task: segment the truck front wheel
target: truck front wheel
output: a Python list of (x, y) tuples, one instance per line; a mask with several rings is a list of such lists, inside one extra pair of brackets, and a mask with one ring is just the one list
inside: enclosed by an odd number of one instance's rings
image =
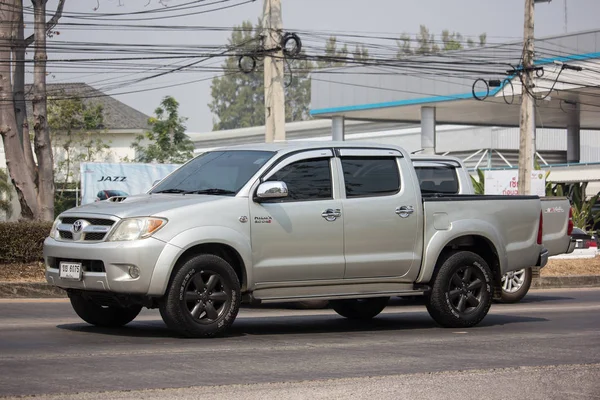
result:
[(351, 319), (359, 319), (364, 320), (373, 318), (381, 312), (386, 306), (389, 300), (389, 297), (378, 297), (376, 298), (355, 299), (341, 300), (331, 300), (330, 303), (331, 307), (341, 316)]
[(240, 291), (240, 283), (234, 270), (226, 261), (217, 256), (209, 254), (194, 256), (183, 264), (176, 272), (164, 298), (159, 307), (162, 318), (169, 328), (174, 330), (187, 337), (210, 337), (218, 335), (227, 330), (233, 323), (239, 310), (241, 300)]
[(128, 307), (112, 306), (102, 306), (95, 303), (91, 300), (84, 297), (81, 294), (69, 294), (70, 301), (73, 308), (80, 318), (93, 325), (104, 327), (119, 327), (125, 325), (135, 319), (140, 312), (142, 307), (133, 305)]
[(485, 260), (475, 253), (468, 251), (459, 251), (449, 256), (443, 263), (433, 278), (433, 284), (426, 303), (427, 309), (432, 318), (443, 327), (458, 328), (474, 326), (480, 322), (487, 314), (491, 305), (493, 289), (492, 273)]

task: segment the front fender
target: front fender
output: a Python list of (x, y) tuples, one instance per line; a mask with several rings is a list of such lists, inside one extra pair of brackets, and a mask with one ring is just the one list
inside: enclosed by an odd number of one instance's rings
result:
[(499, 231), (490, 223), (484, 220), (461, 220), (452, 222), (450, 229), (444, 230), (436, 230), (431, 228), (433, 231), (429, 240), (426, 240), (427, 245), (424, 252), (423, 264), (416, 283), (428, 283), (432, 277), (438, 260), (443, 250), (449, 243), (455, 239), (466, 236), (479, 236), (488, 240), (497, 251), (499, 258), (500, 270), (504, 271), (508, 262), (507, 255), (505, 251), (505, 244)]
[(162, 296), (166, 291), (172, 271), (182, 254), (192, 247), (202, 244), (213, 243), (228, 245), (237, 251), (244, 263), (247, 282), (247, 288), (253, 285), (251, 246), (250, 238), (240, 232), (233, 229), (221, 226), (204, 226), (190, 229), (180, 233), (171, 239), (159, 257), (154, 270), (150, 284), (148, 295), (153, 296)]

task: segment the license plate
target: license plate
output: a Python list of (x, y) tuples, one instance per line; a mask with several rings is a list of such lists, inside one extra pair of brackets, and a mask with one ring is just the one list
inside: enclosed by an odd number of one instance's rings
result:
[(69, 262), (61, 262), (59, 267), (59, 277), (62, 279), (76, 280), (80, 281), (82, 278), (82, 267), (81, 263)]

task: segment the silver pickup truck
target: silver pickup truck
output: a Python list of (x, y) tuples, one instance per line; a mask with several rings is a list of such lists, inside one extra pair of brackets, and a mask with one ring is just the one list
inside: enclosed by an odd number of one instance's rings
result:
[(548, 252), (542, 244), (543, 229), (541, 200), (536, 196), (485, 196), (464, 195), (422, 196), (416, 172), (408, 153), (402, 148), (385, 145), (341, 142), (315, 143), (298, 142), (239, 146), (207, 152), (189, 161), (142, 195), (113, 198), (71, 209), (58, 216), (44, 245), (47, 281), (66, 290), (76, 314), (89, 323), (101, 326), (121, 326), (133, 320), (143, 307), (158, 308), (167, 326), (185, 336), (206, 337), (224, 333), (235, 320), (241, 303), (328, 300), (335, 311), (348, 319), (371, 319), (383, 310), (390, 296), (425, 295), (428, 312), (443, 327), (469, 327), (478, 324), (487, 314), (494, 297), (500, 297), (501, 277), (511, 270), (546, 265)]
[[(423, 195), (448, 194), (474, 194), (474, 190), (470, 176), (460, 159), (448, 156), (432, 155), (412, 155), (413, 164), (416, 170), (421, 190)], [(543, 231), (542, 242), (550, 256), (574, 252), (575, 240), (570, 237), (573, 230), (572, 212), (569, 200), (565, 197), (543, 197), (542, 202), (543, 218)], [(497, 300), (504, 303), (514, 303), (520, 301), (529, 291), (534, 273), (539, 274), (539, 268), (533, 267), (509, 272), (502, 277), (502, 296)]]

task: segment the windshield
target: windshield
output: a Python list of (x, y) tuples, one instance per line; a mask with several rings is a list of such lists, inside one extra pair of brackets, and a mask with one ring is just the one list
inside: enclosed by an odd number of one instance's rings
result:
[(151, 193), (187, 193), (229, 195), (235, 195), (248, 181), (275, 153), (264, 151), (211, 151), (195, 158), (178, 169), (152, 189)]

